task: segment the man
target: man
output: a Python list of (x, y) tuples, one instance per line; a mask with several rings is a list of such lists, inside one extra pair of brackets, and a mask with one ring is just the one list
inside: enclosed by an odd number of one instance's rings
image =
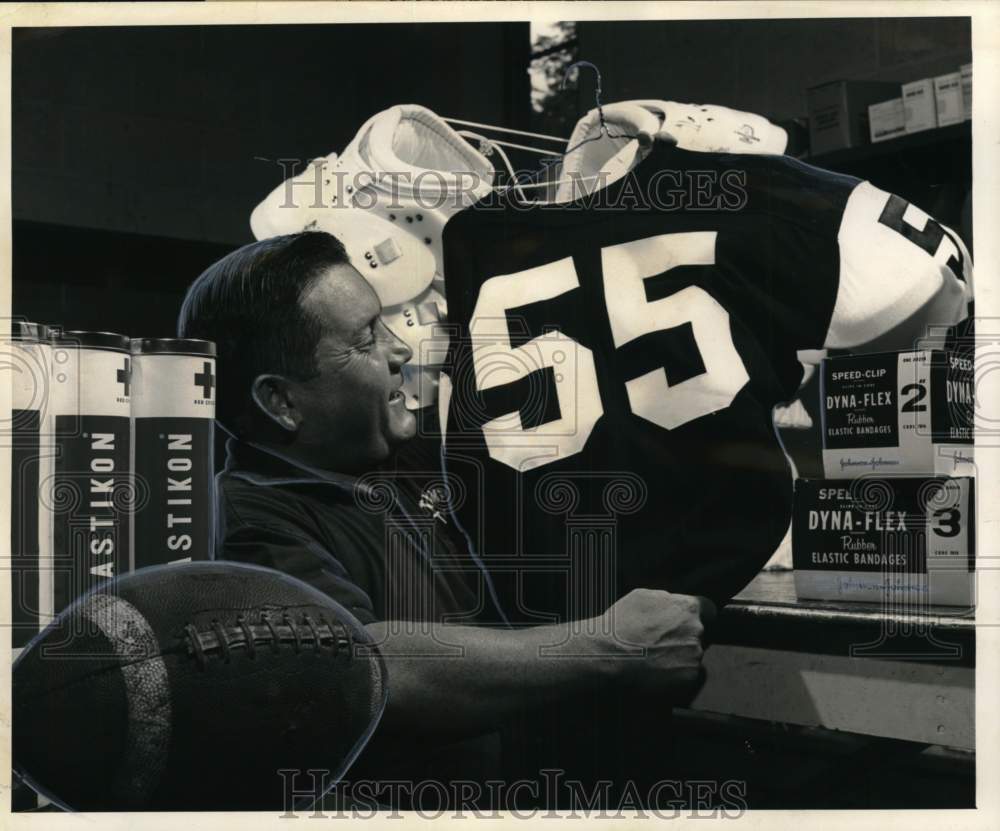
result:
[(688, 689), (699, 677), (704, 619), (711, 614), (711, 604), (690, 596), (643, 590), (633, 592), (590, 621), (515, 629), (507, 626), (488, 576), (449, 521), (451, 505), (418, 498), (411, 479), (393, 470), (393, 453), (415, 435), (415, 421), (398, 392), (410, 350), (381, 323), (378, 297), (351, 264), (341, 243), (326, 232), (309, 232), (268, 239), (242, 247), (210, 267), (192, 284), (179, 315), (179, 335), (216, 341), (218, 352), (218, 420), (231, 436), (226, 467), (219, 478), (219, 530), (215, 556), (271, 567), (308, 582), (348, 607), (380, 641), (389, 669), (389, 702), (379, 730), (351, 776), (450, 780), (495, 776), (486, 740), (467, 741), (492, 733), (527, 708), (623, 688), (662, 693)]

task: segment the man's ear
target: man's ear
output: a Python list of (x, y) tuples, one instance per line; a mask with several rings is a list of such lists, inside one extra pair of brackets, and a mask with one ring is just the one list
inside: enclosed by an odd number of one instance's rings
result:
[(295, 407), (292, 398), (289, 381), (282, 376), (270, 374), (259, 375), (254, 381), (251, 390), (253, 399), (260, 411), (283, 430), (292, 433), (297, 431), (301, 422), (301, 415)]

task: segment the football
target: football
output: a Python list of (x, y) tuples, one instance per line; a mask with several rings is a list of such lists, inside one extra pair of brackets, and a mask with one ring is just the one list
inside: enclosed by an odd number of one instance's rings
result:
[(305, 583), (269, 569), (222, 561), (179, 564), (142, 569), (109, 582), (72, 604), (21, 653), (13, 669), (13, 747), (15, 771), (30, 785), (64, 809), (81, 811), (188, 810), (277, 810), (308, 806), (324, 787), (332, 787), (365, 745), (379, 721), (388, 694), (383, 660), (364, 627), (341, 605)]

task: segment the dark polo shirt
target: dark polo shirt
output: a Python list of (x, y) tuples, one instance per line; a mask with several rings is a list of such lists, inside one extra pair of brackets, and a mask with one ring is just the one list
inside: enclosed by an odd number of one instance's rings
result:
[[(263, 448), (231, 439), (227, 445), (227, 463), (217, 478), (219, 508), (215, 558), (258, 564), (301, 579), (331, 596), (364, 623), (380, 621), (432, 621), (462, 624), (505, 623), (489, 578), (453, 521), (442, 496), (442, 477), (432, 463), (415, 467), (408, 458), (405, 473), (392, 465), (358, 478), (313, 469), (283, 458)], [(497, 776), (500, 752), (498, 733), (444, 745), (425, 740), (396, 744), (382, 740), (378, 731), (346, 775), (346, 781), (372, 780), (380, 783), (470, 780), (484, 782)], [(402, 792), (396, 799), (381, 791), (374, 797), (384, 805), (403, 808), (415, 807)]]
[(266, 566), (298, 578), (331, 595), (364, 623), (387, 620), (432, 621), (469, 624), (502, 621), (490, 580), (453, 520), (445, 500), (441, 474), (433, 470), (404, 472), (388, 467), (357, 478), (318, 470), (288, 460), (260, 447), (231, 439), (227, 445), (227, 463), (217, 478), (219, 502), (216, 557)]

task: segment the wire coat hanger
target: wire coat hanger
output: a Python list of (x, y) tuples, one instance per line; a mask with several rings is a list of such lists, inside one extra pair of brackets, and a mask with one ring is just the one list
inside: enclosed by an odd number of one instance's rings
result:
[[(500, 146), (531, 152), (549, 158), (542, 162), (543, 168), (556, 163), (584, 144), (604, 137), (613, 138), (638, 139), (641, 144), (646, 137), (644, 134), (636, 135), (612, 133), (608, 128), (601, 101), (602, 89), (602, 78), (598, 67), (590, 61), (577, 61), (567, 67), (560, 85), (560, 90), (565, 90), (571, 72), (581, 67), (587, 67), (593, 70), (596, 77), (595, 104), (599, 118), (600, 130), (598, 135), (589, 137), (576, 145), (557, 152), (552, 149), (546, 149), (480, 135), (467, 129), (458, 129), (459, 134), (464, 137), (474, 139), (480, 143), (482, 152), (488, 153)], [(569, 140), (563, 138), (448, 117), (443, 117), (444, 121), (462, 127), (473, 127), (512, 135), (561, 143), (565, 146)]]
[(601, 99), (602, 91), (602, 78), (599, 68), (590, 61), (583, 60), (572, 63), (568, 66), (562, 80), (560, 89), (565, 90), (570, 73), (575, 69), (586, 67), (592, 69), (596, 75), (595, 100), (595, 107), (598, 114), (600, 130), (597, 135), (586, 138), (564, 151), (563, 158), (585, 144), (605, 137), (610, 138), (621, 138), (638, 140), (643, 145), (652, 138), (645, 134), (619, 134), (611, 133), (608, 128)]
[[(596, 135), (589, 136), (568, 148), (558, 155), (552, 155), (542, 160), (542, 173), (547, 172), (551, 167), (560, 162), (584, 145), (604, 138), (634, 140), (638, 142), (640, 149), (649, 149), (654, 139), (647, 133), (632, 134), (612, 132), (608, 127), (601, 100), (602, 92), (602, 78), (599, 68), (590, 61), (583, 60), (574, 62), (567, 67), (560, 86), (561, 91), (565, 89), (571, 73), (574, 69), (578, 70), (584, 66), (594, 71), (596, 82), (594, 97), (599, 121), (599, 129)], [(585, 182), (598, 181), (600, 176), (567, 179), (559, 178), (554, 180), (524, 183), (514, 186), (523, 199), (523, 190), (527, 188), (550, 188), (565, 184), (581, 184)]]
[[(458, 129), (459, 134), (480, 143), (480, 152), (490, 156), (495, 149), (501, 158), (512, 181), (510, 185), (498, 187), (500, 191), (514, 188), (525, 202), (524, 189), (547, 188), (565, 183), (596, 180), (600, 177), (587, 177), (575, 180), (560, 179), (540, 182), (519, 182), (511, 164), (501, 146), (532, 152), (542, 156), (540, 173), (545, 172), (585, 144), (605, 138), (637, 140), (641, 149), (647, 149), (654, 139), (647, 133), (641, 132), (635, 135), (613, 132), (609, 129), (601, 100), (602, 92), (602, 78), (599, 68), (590, 61), (582, 60), (570, 64), (566, 69), (560, 85), (560, 90), (565, 90), (571, 73), (584, 67), (593, 70), (596, 79), (595, 96), (595, 106), (599, 121), (599, 129), (597, 133), (560, 152), (487, 137), (467, 129)], [(503, 133), (569, 144), (567, 139), (446, 117), (446, 122), (467, 127), (476, 127)]]

